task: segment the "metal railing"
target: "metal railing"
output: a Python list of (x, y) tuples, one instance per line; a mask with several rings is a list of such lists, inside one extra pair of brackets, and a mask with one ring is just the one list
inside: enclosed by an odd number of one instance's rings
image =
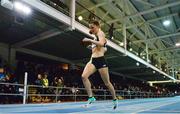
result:
[[(50, 86), (46, 87), (37, 85), (28, 85), (27, 82), (27, 73), (25, 73), (25, 75), (24, 84), (4, 83), (0, 83), (0, 89), (1, 87), (0, 93), (0, 97), (1, 101), (4, 100), (10, 101), (14, 100), (18, 100), (22, 102), (18, 102), (21, 103), (25, 104), (28, 103), (32, 103), (51, 102), (56, 102), (54, 103), (61, 102), (65, 102), (70, 101), (68, 102), (84, 101), (88, 98), (85, 88), (67, 87), (60, 87)], [(180, 93), (172, 94), (167, 94), (169, 93), (163, 94), (159, 94), (151, 92), (131, 91), (120, 90), (116, 90), (117, 98), (120, 99), (127, 99), (152, 98), (167, 97), (171, 97), (176, 95), (180, 95)], [(92, 89), (93, 92), (95, 97), (98, 99), (96, 100), (107, 100), (112, 99), (110, 92), (106, 89)]]

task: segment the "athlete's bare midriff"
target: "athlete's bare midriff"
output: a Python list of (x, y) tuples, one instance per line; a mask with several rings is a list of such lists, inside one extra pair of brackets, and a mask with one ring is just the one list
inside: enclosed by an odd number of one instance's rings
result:
[(104, 56), (104, 54), (106, 51), (105, 47), (98, 46), (92, 49), (92, 56), (90, 56), (95, 58)]

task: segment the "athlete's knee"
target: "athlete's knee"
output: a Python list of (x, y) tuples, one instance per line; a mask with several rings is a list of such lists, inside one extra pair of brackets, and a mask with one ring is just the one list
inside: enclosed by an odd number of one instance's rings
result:
[(112, 85), (110, 84), (112, 83), (109, 82), (105, 83), (106, 88), (107, 87), (110, 87)]
[(83, 81), (84, 79), (84, 81), (88, 79), (88, 76), (87, 75), (82, 75), (81, 77)]

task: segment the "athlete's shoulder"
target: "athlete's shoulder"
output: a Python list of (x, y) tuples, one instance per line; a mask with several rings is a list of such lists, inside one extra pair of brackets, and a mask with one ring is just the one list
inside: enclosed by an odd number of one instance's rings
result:
[(100, 30), (97, 35), (100, 37), (104, 37), (105, 39), (105, 34), (104, 33), (100, 28)]

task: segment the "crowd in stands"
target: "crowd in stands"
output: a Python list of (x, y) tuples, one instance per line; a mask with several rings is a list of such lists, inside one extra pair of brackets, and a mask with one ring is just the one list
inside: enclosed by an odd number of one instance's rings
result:
[[(17, 102), (15, 103), (20, 103), (22, 98), (20, 97), (22, 96), (14, 95), (14, 96), (10, 94), (14, 94), (14, 93), (17, 94), (19, 93), (19, 89), (17, 85), (10, 85), (13, 84), (18, 84), (18, 82), (16, 76), (15, 76), (13, 71), (11, 67), (9, 66), (11, 65), (8, 65), (7, 61), (3, 60), (0, 56), (0, 104), (8, 103), (12, 103)], [(10, 95), (1, 95), (3, 94), (8, 94)]]
[[(18, 61), (16, 70), (12, 73), (4, 73), (6, 74), (5, 78), (1, 79), (0, 82), (11, 83), (19, 83), (23, 84), (24, 76), (24, 72), (28, 72), (28, 85), (33, 85), (28, 87), (28, 93), (33, 95), (29, 95), (28, 102), (40, 103), (45, 102), (59, 102), (64, 101), (71, 100), (75, 99), (71, 96), (72, 97), (66, 96), (57, 96), (60, 95), (71, 95), (75, 94), (78, 95), (82, 95), (80, 94), (86, 95), (86, 91), (85, 90), (77, 89), (78, 88), (84, 88), (81, 78), (82, 69), (75, 69), (63, 68), (63, 64), (41, 64), (33, 62), (22, 61)], [(121, 90), (121, 92), (118, 92), (118, 95), (122, 95), (122, 91), (124, 91), (123, 95), (127, 96), (131, 94), (131, 98), (136, 95), (140, 95), (140, 93), (145, 92), (144, 95), (149, 95), (153, 94), (156, 95), (169, 94), (174, 93), (174, 89), (172, 92), (170, 89), (164, 87), (158, 86), (150, 86), (146, 83), (139, 81), (118, 76), (111, 75), (111, 80), (116, 90)], [(92, 88), (97, 90), (92, 91), (96, 94), (103, 95), (104, 90), (100, 92), (99, 90), (107, 89), (101, 79), (97, 72), (93, 75), (95, 76), (89, 77), (92, 82)], [(5, 84), (6, 85), (0, 85), (0, 93), (12, 93), (21, 94), (20, 89), (18, 86)], [(14, 102), (18, 103), (22, 102), (22, 96), (8, 96), (0, 95), (0, 99), (4, 99), (4, 101), (1, 100), (0, 103), (10, 103)], [(48, 96), (45, 94), (49, 94), (53, 95), (52, 97)], [(65, 87), (70, 87), (66, 89), (65, 88)], [(57, 88), (51, 88), (53, 87), (51, 86), (55, 87)], [(9, 68), (5, 68), (3, 69), (7, 69)], [(86, 99), (85, 97), (82, 99)], [(123, 98), (127, 98), (129, 97), (125, 97)], [(146, 93), (148, 92), (149, 94)]]

